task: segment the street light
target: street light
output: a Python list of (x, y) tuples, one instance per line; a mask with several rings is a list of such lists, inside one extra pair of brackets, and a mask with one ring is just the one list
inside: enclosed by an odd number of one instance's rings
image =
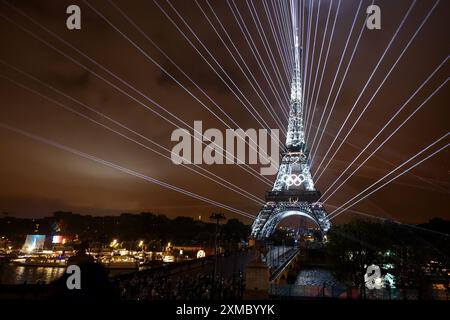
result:
[(225, 220), (227, 219), (223, 213), (214, 213), (209, 217), (210, 219), (211, 220), (216, 222), (215, 231), (215, 253), (214, 257), (213, 274), (213, 280), (212, 285), (213, 283), (212, 292), (212, 298), (216, 297), (215, 296), (216, 286), (216, 281), (217, 263), (219, 247), (218, 240), (218, 232), (220, 221)]

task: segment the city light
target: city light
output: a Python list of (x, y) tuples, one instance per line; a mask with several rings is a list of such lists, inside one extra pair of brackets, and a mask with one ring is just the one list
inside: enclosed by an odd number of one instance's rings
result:
[(110, 244), (111, 245), (109, 246), (114, 248), (118, 246), (118, 240), (117, 239), (113, 239)]
[[(77, 5), (40, 1), (38, 6), (0, 0), (0, 19), (5, 40), (0, 59), (0, 154), (0, 300), (21, 301), (2, 313), (37, 312), (25, 302), (51, 300), (46, 316), (64, 317), (76, 311), (87, 313), (82, 302), (91, 300), (103, 319), (109, 309), (117, 314), (123, 301), (126, 316), (143, 318), (141, 314), (207, 318), (226, 313), (240, 319), (246, 316), (282, 318), (305, 316), (304, 308), (311, 305), (317, 318), (324, 310), (316, 302), (330, 303), (333, 314), (341, 304), (348, 316), (348, 302), (366, 306), (361, 318), (372, 312), (386, 318), (391, 314), (383, 301), (450, 301), (450, 274), (449, 165), (450, 135), (448, 30), (442, 26), (450, 19), (450, 1), (296, 0), (84, 1)], [(131, 314), (142, 307), (144, 313)]]

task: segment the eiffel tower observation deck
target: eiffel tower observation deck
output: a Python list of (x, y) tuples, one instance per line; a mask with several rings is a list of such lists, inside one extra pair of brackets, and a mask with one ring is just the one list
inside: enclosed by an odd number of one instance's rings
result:
[(300, 68), (300, 48), (298, 44), (298, 38), (295, 36), (294, 52), (295, 62), (293, 68), (293, 74), (291, 86), (290, 107), (287, 133), (285, 145), (287, 151), (280, 154), (282, 159), (278, 170), (277, 177), (273, 186), (272, 190), (267, 192), (266, 197), (266, 202), (252, 226), (251, 238), (258, 240), (265, 240), (273, 233), (277, 225), (285, 218), (296, 215), (305, 217), (315, 222), (323, 234), (327, 232), (331, 225), (324, 208), (319, 201), (321, 193), (316, 190), (310, 172), (310, 163), (309, 152), (305, 140), (303, 116), (302, 91), (302, 86)]

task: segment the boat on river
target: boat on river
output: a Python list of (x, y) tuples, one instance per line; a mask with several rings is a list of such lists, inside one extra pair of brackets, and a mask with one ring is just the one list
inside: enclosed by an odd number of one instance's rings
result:
[(29, 257), (20, 257), (16, 259), (12, 260), (13, 263), (20, 266), (25, 266), (46, 267), (60, 267), (65, 268), (67, 265), (67, 261), (65, 258), (53, 257), (35, 256), (31, 256)]

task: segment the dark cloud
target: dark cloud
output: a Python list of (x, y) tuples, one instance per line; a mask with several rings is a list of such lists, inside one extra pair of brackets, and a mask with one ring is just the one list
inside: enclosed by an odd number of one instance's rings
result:
[[(225, 128), (218, 120), (94, 12), (82, 1), (8, 1), (99, 63), (142, 93), (137, 93), (35, 25), (5, 4), (0, 2), (0, 13), (27, 29), (72, 57), (134, 97), (136, 101), (119, 92), (90, 72), (77, 65), (0, 17), (0, 59), (21, 69), (170, 149), (175, 144), (169, 140), (174, 127), (153, 113), (158, 112), (176, 122), (170, 115), (145, 98), (150, 98), (191, 126), (194, 120), (202, 120), (205, 128)], [(0, 129), (0, 210), (24, 216), (43, 215), (55, 210), (77, 210), (84, 213), (103, 214), (124, 211), (156, 211), (170, 215), (206, 215), (217, 208), (93, 163)], [(89, 153), (256, 215), (260, 207), (245, 198), (184, 169), (142, 147), (96, 125), (0, 78), (1, 121)], [(337, 142), (343, 138), (368, 103), (367, 110), (329, 166), (329, 170), (317, 181), (317, 187), (323, 192), (338, 176), (448, 54), (448, 1), (441, 1), (372, 101), (372, 96), (432, 6), (434, 1), (418, 1), (357, 104)], [(118, 1), (114, 2), (242, 128), (259, 128), (254, 111), (248, 112), (244, 106), (254, 106), (271, 127), (276, 127), (265, 107), (194, 1), (173, 0), (172, 3), (249, 101), (243, 104), (237, 99), (152, 1)], [(449, 174), (448, 150), (428, 160), (408, 174), (359, 203), (353, 209), (408, 222), (420, 222), (435, 216), (448, 217)], [(353, 177), (330, 199), (329, 206), (340, 205), (449, 130), (448, 89), (447, 84)], [(312, 166), (314, 172), (355, 102), (410, 5), (411, 0), (391, 1), (377, 1), (382, 10), (382, 29), (364, 32), (345, 79)], [(324, 75), (315, 109), (314, 124), (318, 125), (326, 105), (331, 108), (365, 17), (365, 8), (372, 2), (364, 0), (346, 54), (342, 53), (359, 0), (343, 0), (327, 63), (324, 68), (325, 47), (320, 67), (318, 63), (329, 1), (321, 1), (315, 52), (310, 51), (309, 61), (313, 63), (312, 74), (308, 70), (306, 92), (312, 91), (316, 70), (318, 74), (315, 92), (319, 92), (319, 81), (323, 69)], [(273, 108), (282, 116), (279, 105), (254, 54), (261, 56), (277, 90), (288, 90), (288, 84), (261, 2), (253, 1), (277, 61), (273, 65), (262, 43), (245, 1), (235, 1), (257, 47), (253, 54), (226, 2), (209, 1)], [(204, 96), (107, 1), (88, 1), (150, 56), (197, 96), (223, 120), (224, 115)], [(263, 199), (267, 186), (234, 165), (204, 167)], [(368, 152), (372, 150), (448, 77), (448, 63), (428, 82)], [(0, 64), (0, 74), (12, 78), (112, 127), (122, 133), (126, 131), (67, 99)], [(82, 30), (70, 31), (65, 28), (65, 8), (72, 3), (82, 7)], [(157, 1), (202, 53), (207, 54), (165, 1)], [(238, 60), (236, 53), (204, 0), (200, 4)], [(332, 84), (341, 56), (343, 61), (334, 88)], [(333, 19), (338, 1), (333, 1), (331, 15)], [(213, 67), (223, 77), (223, 72), (209, 59)], [(276, 68), (280, 69), (281, 87), (278, 82)], [(270, 9), (280, 1), (268, 1)], [(140, 143), (147, 143), (143, 138), (133, 135)], [(329, 30), (324, 43), (329, 44)], [(315, 1), (314, 18), (318, 12)]]

